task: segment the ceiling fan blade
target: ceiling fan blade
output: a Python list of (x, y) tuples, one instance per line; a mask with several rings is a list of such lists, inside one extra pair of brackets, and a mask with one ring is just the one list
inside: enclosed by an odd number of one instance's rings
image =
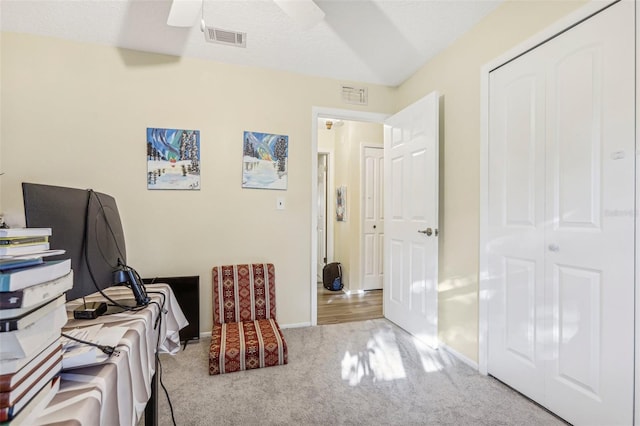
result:
[(322, 21), (325, 15), (324, 11), (312, 0), (273, 0), (287, 15), (294, 19), (297, 25), (303, 28), (311, 28), (321, 21)]
[(203, 0), (173, 0), (167, 21), (167, 25), (178, 27), (190, 27), (194, 25), (200, 14)]

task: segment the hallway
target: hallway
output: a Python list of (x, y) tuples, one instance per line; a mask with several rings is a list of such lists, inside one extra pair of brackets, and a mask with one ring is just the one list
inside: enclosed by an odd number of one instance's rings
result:
[(318, 294), (317, 325), (341, 323), (379, 318), (383, 317), (382, 300), (383, 290), (373, 290), (362, 293), (348, 295), (341, 291), (334, 292), (325, 289), (320, 282), (317, 288)]

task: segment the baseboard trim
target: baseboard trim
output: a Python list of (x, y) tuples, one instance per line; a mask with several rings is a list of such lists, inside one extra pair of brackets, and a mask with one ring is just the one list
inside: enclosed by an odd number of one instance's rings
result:
[(301, 323), (285, 324), (286, 325), (280, 324), (280, 328), (283, 329), (297, 328), (310, 327), (312, 323), (308, 322), (303, 322), (305, 323)]
[(473, 368), (476, 372), (479, 368), (478, 363), (474, 361), (457, 351), (453, 349), (441, 341), (439, 343), (439, 348), (444, 350), (462, 362)]

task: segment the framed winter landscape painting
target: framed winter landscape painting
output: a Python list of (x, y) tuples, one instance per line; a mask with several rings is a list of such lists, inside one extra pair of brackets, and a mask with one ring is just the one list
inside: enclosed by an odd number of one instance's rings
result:
[(288, 136), (264, 133), (245, 131), (243, 141), (243, 161), (242, 188), (248, 188), (286, 190), (288, 181)]
[(190, 130), (155, 128), (147, 128), (147, 185), (148, 189), (200, 190), (200, 130)]

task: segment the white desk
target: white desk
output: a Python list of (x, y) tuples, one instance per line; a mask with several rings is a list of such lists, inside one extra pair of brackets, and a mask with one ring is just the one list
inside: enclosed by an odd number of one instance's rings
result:
[[(127, 327), (127, 331), (117, 347), (117, 352), (102, 364), (64, 371), (61, 375), (60, 389), (51, 402), (34, 422), (41, 425), (54, 423), (58, 425), (136, 425), (149, 401), (149, 406), (145, 414), (145, 423), (150, 424), (156, 423), (157, 393), (154, 389), (157, 385), (156, 370), (156, 343), (160, 352), (176, 354), (180, 349), (179, 330), (188, 323), (170, 287), (165, 284), (146, 285), (148, 292), (161, 292), (166, 298), (164, 307), (168, 311), (155, 326), (159, 313), (158, 305), (152, 303), (142, 310), (102, 316), (94, 320), (73, 320), (72, 310), (79, 304), (68, 303), (70, 318), (64, 329), (69, 329), (102, 323), (104, 327), (114, 326)], [(132, 297), (131, 290), (121, 287), (108, 288), (106, 294), (114, 300)], [(163, 297), (156, 293), (149, 293), (150, 298), (162, 305)], [(86, 297), (87, 301), (105, 300), (99, 295)]]

